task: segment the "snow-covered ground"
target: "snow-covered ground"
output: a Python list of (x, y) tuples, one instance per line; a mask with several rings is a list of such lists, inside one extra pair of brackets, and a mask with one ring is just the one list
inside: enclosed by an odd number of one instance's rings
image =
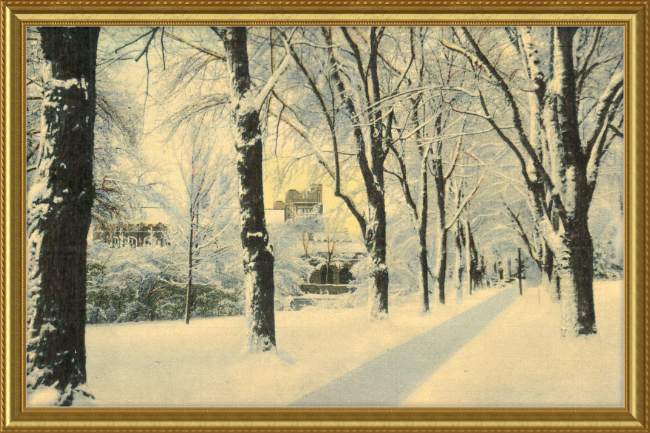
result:
[[(97, 406), (284, 406), (496, 294), (498, 289), (478, 291), (458, 305), (453, 298), (443, 307), (432, 301), (432, 314), (420, 316), (417, 298), (393, 298), (388, 321), (368, 323), (366, 309), (319, 309), (311, 307), (297, 312), (285, 311), (276, 313), (278, 354), (249, 355), (242, 353), (244, 334), (244, 317), (196, 319), (187, 327), (182, 321), (95, 325), (87, 327), (88, 387), (95, 396)], [(559, 336), (559, 303), (538, 303), (537, 288), (528, 289), (468, 344), (461, 349), (403, 403), (408, 406), (624, 406), (624, 294), (622, 282), (598, 282), (594, 288), (599, 334), (570, 340)]]
[(312, 307), (295, 312), (285, 311), (276, 313), (278, 353), (253, 355), (242, 353), (244, 338), (244, 317), (224, 317), (205, 319), (193, 319), (189, 326), (182, 321), (147, 322), (88, 326), (86, 335), (88, 388), (95, 396), (97, 406), (284, 406), (340, 376), (498, 293), (497, 289), (479, 291), (458, 304), (452, 294), (446, 306), (441, 306), (432, 298), (432, 312), (424, 316), (420, 315), (419, 296), (391, 299), (389, 320), (369, 324), (366, 308), (344, 309), (319, 309)]
[(492, 406), (526, 407), (537, 406), (597, 406), (624, 407), (624, 287), (622, 281), (612, 282), (596, 282), (594, 291), (598, 334), (594, 336), (574, 338), (562, 338), (559, 333), (559, 303), (549, 303), (538, 303), (538, 292), (536, 288), (529, 289), (452, 358), (432, 375), (425, 383), (404, 402), (402, 406), (465, 406), (469, 407)]

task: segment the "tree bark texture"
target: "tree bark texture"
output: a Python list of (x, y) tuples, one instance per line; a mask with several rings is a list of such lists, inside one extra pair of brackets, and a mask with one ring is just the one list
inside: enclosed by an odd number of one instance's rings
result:
[(374, 320), (387, 318), (388, 312), (388, 290), (389, 278), (388, 269), (386, 263), (386, 213), (383, 189), (383, 165), (382, 163), (381, 174), (381, 191), (377, 191), (369, 194), (369, 208), (370, 214), (365, 239), (366, 248), (369, 254), (371, 262), (370, 275), (373, 285), (369, 301), (370, 315), (370, 319)]
[(222, 32), (231, 76), (231, 100), (233, 124), (233, 132), (237, 154), (237, 168), (240, 186), (239, 199), (241, 215), (241, 239), (243, 250), (244, 282), (246, 298), (245, 312), (247, 331), (247, 350), (252, 353), (273, 350), (276, 346), (274, 308), (274, 281), (273, 277), (274, 257), (269, 241), (265, 218), (263, 192), (263, 143), (261, 131), (260, 107), (255, 106), (251, 88), (247, 47), (247, 31), (245, 27), (228, 27)]
[(28, 254), (29, 258), (27, 302), (27, 399), (41, 388), (52, 387), (59, 393), (54, 405), (70, 406), (77, 397), (90, 395), (85, 389), (86, 377), (85, 329), (86, 311), (86, 268), (87, 240), (94, 197), (93, 172), (94, 123), (95, 117), (95, 74), (97, 43), (100, 29), (93, 27), (44, 27), (40, 29), (44, 61), (44, 96), (42, 114), (42, 154), (38, 163), (38, 178), (30, 190), (28, 214)]
[(588, 334), (596, 333), (595, 313), (593, 298), (593, 244), (588, 225), (588, 215), (592, 194), (587, 178), (587, 167), (588, 157), (583, 154), (579, 135), (575, 85), (576, 81), (573, 57), (573, 37), (577, 28), (565, 27), (554, 27), (554, 76), (549, 85), (549, 92), (545, 110), (545, 120), (549, 130), (548, 135), (549, 147), (554, 169), (551, 174), (559, 191), (565, 210), (563, 232), (559, 234), (561, 242), (553, 248), (560, 283), (562, 318), (561, 332), (565, 335)]

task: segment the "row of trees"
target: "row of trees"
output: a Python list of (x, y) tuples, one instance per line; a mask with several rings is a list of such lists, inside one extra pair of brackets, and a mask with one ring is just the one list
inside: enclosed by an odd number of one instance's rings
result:
[[(435, 28), (341, 27), (268, 28), (216, 27), (187, 30), (151, 27), (115, 46), (110, 62), (146, 60), (143, 124), (149, 102), (151, 74), (172, 75), (169, 100), (182, 96), (187, 103), (167, 120), (171, 136), (183, 125), (210, 129), (203, 121), (208, 113), (227, 121), (229, 133), (220, 128), (215, 140), (234, 144), (239, 196), (248, 352), (260, 352), (275, 349), (274, 291), (275, 261), (265, 221), (263, 170), (271, 139), (293, 157), (287, 167), (300, 159), (316, 161), (332, 183), (336, 195), (357, 224), (369, 255), (370, 319), (387, 318), (389, 296), (387, 187), (398, 185), (417, 239), (423, 311), (430, 310), (430, 276), (436, 283), (439, 302), (444, 303), (449, 234), (455, 233), (458, 286), (477, 284), (485, 272), (485, 262), (478, 244), (495, 242), (498, 218), (505, 213), (514, 222), (529, 252), (562, 297), (562, 332), (567, 335), (596, 333), (593, 299), (593, 244), (587, 220), (606, 151), (622, 142), (623, 102), (622, 31), (617, 28)], [(61, 394), (57, 404), (71, 404), (85, 384), (86, 234), (100, 193), (111, 193), (110, 184), (93, 182), (93, 162), (97, 153), (94, 132), (96, 107), (103, 107), (104, 117), (119, 117), (104, 96), (103, 106), (95, 86), (98, 28), (41, 28), (40, 33), (43, 62), (41, 136), (29, 202), (28, 391), (52, 386)], [(190, 320), (196, 255), (206, 237), (199, 234), (205, 203), (218, 180), (203, 169), (214, 145), (192, 147), (189, 170), (182, 173), (188, 200), (188, 277), (185, 318)], [(431, 271), (429, 220), (435, 215), (436, 264)], [(197, 100), (186, 90), (201, 78)], [(429, 209), (431, 190), (435, 196), (433, 210)], [(202, 90), (206, 82), (213, 83), (209, 91)]]

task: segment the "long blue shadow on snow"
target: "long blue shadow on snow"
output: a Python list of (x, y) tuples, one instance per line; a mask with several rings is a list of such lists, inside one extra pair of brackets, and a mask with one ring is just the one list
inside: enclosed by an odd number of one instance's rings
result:
[(491, 321), (518, 297), (518, 288), (510, 287), (478, 305), (446, 321), (423, 334), (418, 336), (336, 379), (320, 388), (300, 398), (289, 405), (295, 407), (393, 407), (399, 405), (424, 383), (432, 374), (461, 348), (471, 340)]

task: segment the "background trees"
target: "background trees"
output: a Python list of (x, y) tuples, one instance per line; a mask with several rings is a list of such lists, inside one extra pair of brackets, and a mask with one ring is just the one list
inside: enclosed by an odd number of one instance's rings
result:
[[(606, 38), (601, 38), (603, 29), (555, 27), (538, 30), (533, 36), (533, 29), (487, 29), (478, 35), (467, 28), (456, 29), (455, 36), (462, 46), (445, 43), (448, 48), (465, 56), (475, 75), (479, 97), (472, 115), (484, 119), (510, 148), (518, 160), (536, 222), (554, 256), (554, 264), (559, 280), (563, 309), (562, 331), (567, 334), (590, 334), (596, 332), (595, 315), (593, 304), (593, 244), (589, 227), (589, 210), (602, 158), (614, 139), (622, 137), (618, 127), (623, 121), (622, 105), (623, 92), (622, 53), (603, 47), (621, 37), (618, 29), (608, 29)], [(507, 48), (513, 50), (512, 64), (500, 65), (497, 50), (487, 51), (482, 48), (480, 38), (492, 35), (496, 32), (505, 32), (510, 42), (500, 43), (502, 52)], [(584, 83), (593, 80), (599, 93), (586, 95)], [(514, 125), (514, 133), (506, 132), (502, 126), (506, 119)], [(525, 71), (521, 84), (510, 80), (521, 70)], [(498, 113), (498, 101), (503, 101), (509, 109), (506, 113)], [(520, 107), (527, 103), (530, 118), (525, 121)], [(606, 56), (598, 57), (599, 49), (607, 52)], [(498, 68), (511, 70), (510, 74), (502, 73)], [(481, 86), (481, 78), (487, 78), (487, 85)]]

